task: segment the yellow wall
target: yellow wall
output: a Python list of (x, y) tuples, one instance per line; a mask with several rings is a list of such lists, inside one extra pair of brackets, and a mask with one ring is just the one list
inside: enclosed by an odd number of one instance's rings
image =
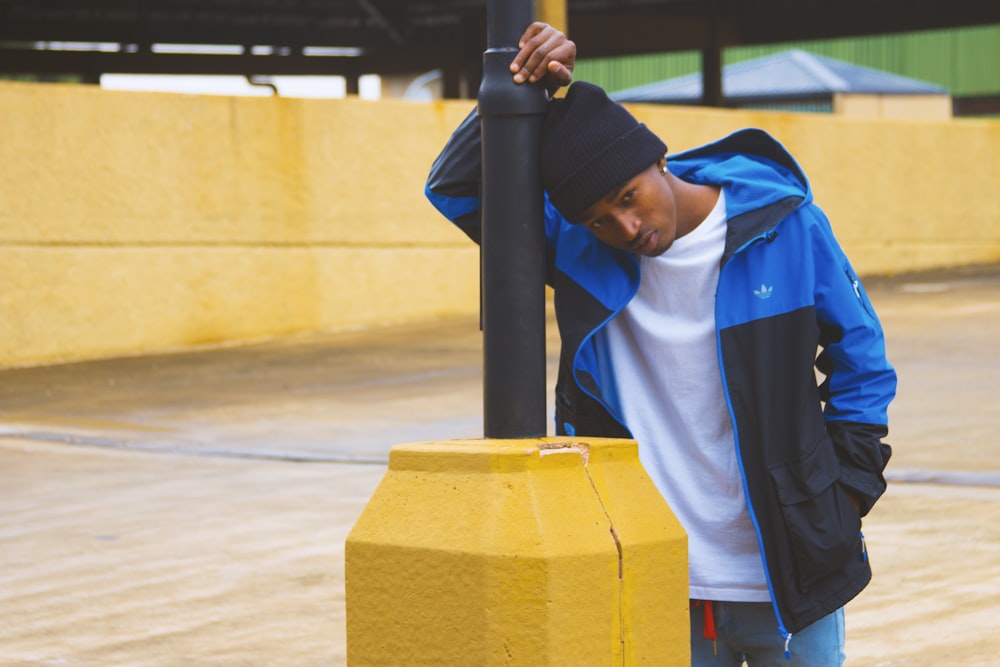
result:
[(951, 96), (946, 94), (936, 95), (903, 95), (838, 93), (833, 95), (833, 113), (850, 118), (877, 118), (919, 120), (951, 120), (953, 102)]
[[(427, 204), (422, 191), (431, 160), (471, 106), (471, 102), (424, 103), (242, 98), (104, 91), (84, 86), (0, 82), (0, 366), (122, 355), (256, 339), (305, 331), (332, 330), (473, 312), (478, 308), (478, 251)], [(843, 244), (861, 273), (879, 273), (1000, 260), (1000, 123), (993, 121), (861, 121), (822, 116), (635, 106), (635, 113), (663, 136), (674, 152), (750, 124), (770, 130), (792, 149), (812, 179), (817, 199), (830, 215)]]
[(478, 302), (478, 252), (427, 204), (422, 189), (434, 151), (463, 116), (461, 109), (385, 102), (237, 98), (113, 92), (80, 86), (0, 84), (0, 326), (0, 365), (127, 354), (309, 331), (363, 326), (471, 311)]

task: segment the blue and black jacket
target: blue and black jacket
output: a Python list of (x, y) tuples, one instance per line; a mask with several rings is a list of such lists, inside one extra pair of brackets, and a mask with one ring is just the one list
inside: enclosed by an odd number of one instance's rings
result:
[[(692, 183), (719, 185), (725, 190), (728, 230), (720, 271), (715, 309), (720, 366), (751, 518), (756, 531), (780, 631), (786, 637), (846, 604), (866, 586), (871, 576), (858, 515), (845, 488), (860, 502), (863, 517), (885, 490), (883, 471), (892, 451), (881, 439), (887, 435), (887, 408), (895, 393), (896, 375), (886, 359), (882, 328), (862, 285), (835, 238), (827, 218), (814, 203), (807, 178), (790, 154), (771, 135), (751, 128), (668, 159), (668, 168), (677, 176)], [(595, 333), (626, 306), (639, 286), (639, 268), (635, 257), (602, 244), (586, 227), (570, 224), (546, 201), (545, 213), (548, 271), (562, 345), (556, 389), (556, 433), (581, 436), (632, 437), (615, 405), (628, 398), (608, 395), (610, 383), (600, 375)], [(457, 129), (432, 167), (425, 192), (432, 203), (478, 244), (480, 237), (480, 160), (479, 121), (474, 111)]]

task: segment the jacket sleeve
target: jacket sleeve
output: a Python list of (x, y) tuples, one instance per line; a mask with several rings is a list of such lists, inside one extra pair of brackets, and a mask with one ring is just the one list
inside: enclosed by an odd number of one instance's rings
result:
[(854, 491), (860, 502), (863, 517), (887, 488), (883, 472), (891, 454), (891, 448), (881, 440), (888, 434), (887, 409), (896, 392), (896, 374), (886, 358), (884, 335), (881, 325), (861, 282), (836, 240), (824, 215), (818, 213), (820, 234), (814, 241), (817, 282), (817, 314), (819, 319), (821, 352), (817, 359), (817, 369), (826, 376), (820, 387), (826, 423), (840, 462), (840, 482)]
[(479, 245), (481, 239), (480, 214), (481, 158), (480, 118), (474, 108), (452, 135), (442, 151), (433, 163), (425, 188), (425, 194), (435, 208)]
[[(479, 116), (475, 108), (453, 133), (442, 151), (432, 165), (425, 188), (425, 195), (433, 206), (477, 244), (481, 244), (481, 210), (482, 148)], [(547, 248), (546, 263), (546, 281), (551, 287), (554, 279), (555, 251), (560, 231), (570, 224), (549, 201), (548, 194), (544, 193), (544, 223)]]

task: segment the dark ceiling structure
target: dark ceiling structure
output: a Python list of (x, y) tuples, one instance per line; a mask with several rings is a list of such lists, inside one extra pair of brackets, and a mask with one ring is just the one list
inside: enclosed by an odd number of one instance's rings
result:
[[(97, 82), (102, 73), (284, 75), (339, 75), (347, 77), (349, 92), (356, 91), (357, 78), (364, 74), (417, 74), (436, 69), (442, 70), (446, 97), (475, 97), (485, 45), (486, 0), (4, 0), (0, 0), (0, 74), (79, 76), (83, 82)], [(721, 49), (733, 46), (892, 33), (1000, 23), (1000, 2), (977, 0), (565, 0), (569, 36), (578, 44), (580, 58), (695, 50), (702, 52), (708, 104), (721, 95)], [(228, 45), (224, 53), (191, 52), (175, 45)], [(535, 0), (537, 5), (559, 0)]]

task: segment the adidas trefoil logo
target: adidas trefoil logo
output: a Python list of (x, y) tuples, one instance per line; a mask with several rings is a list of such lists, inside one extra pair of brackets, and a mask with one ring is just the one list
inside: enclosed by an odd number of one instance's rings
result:
[(755, 289), (753, 291), (754, 295), (762, 300), (770, 298), (772, 294), (773, 290), (773, 286), (769, 287), (762, 283), (759, 290)]

